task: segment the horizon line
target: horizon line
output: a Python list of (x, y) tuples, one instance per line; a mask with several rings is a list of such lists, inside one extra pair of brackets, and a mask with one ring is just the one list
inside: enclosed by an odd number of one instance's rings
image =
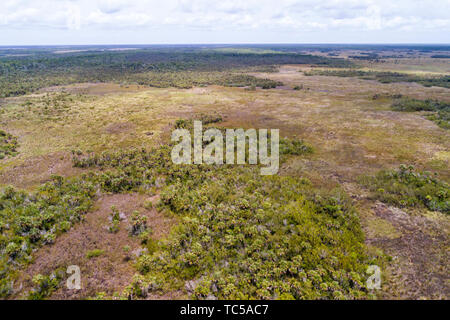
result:
[(75, 44), (0, 44), (0, 47), (19, 47), (23, 46), (27, 47), (52, 46), (141, 46), (164, 45), (174, 45), (178, 46), (189, 45), (443, 45), (450, 46), (450, 41), (449, 43), (439, 42), (416, 42), (418, 43), (410, 42), (362, 42), (358, 43), (334, 42), (238, 42), (234, 43), (222, 42), (224, 43), (219, 42), (215, 43), (211, 42), (207, 43), (197, 42), (190, 43), (120, 43), (112, 44), (114, 43), (105, 44), (97, 43)]

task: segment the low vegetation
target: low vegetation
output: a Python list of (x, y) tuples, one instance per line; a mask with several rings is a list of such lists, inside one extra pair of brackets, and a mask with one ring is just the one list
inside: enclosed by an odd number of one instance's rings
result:
[(346, 69), (344, 70), (314, 70), (303, 73), (308, 76), (312, 76), (316, 75), (323, 76), (354, 77), (366, 80), (376, 80), (382, 83), (407, 82), (415, 82), (427, 87), (435, 86), (447, 88), (450, 88), (450, 76), (446, 75), (442, 76), (419, 76), (411, 74), (385, 71), (366, 71), (355, 69)]
[(53, 292), (58, 289), (61, 283), (63, 278), (65, 277), (65, 273), (63, 269), (58, 269), (49, 275), (45, 275), (39, 274), (35, 275), (32, 280), (34, 287), (28, 294), (27, 298), (30, 300), (42, 300), (50, 297)]
[(372, 192), (372, 197), (383, 202), (400, 207), (424, 207), (432, 211), (439, 211), (443, 213), (450, 214), (450, 187), (448, 183), (441, 181), (435, 176), (428, 172), (419, 172), (412, 166), (401, 165), (398, 170), (384, 170), (373, 176), (365, 177), (361, 179), (362, 183), (368, 187)]
[(303, 140), (294, 138), (290, 139), (285, 137), (280, 139), (280, 149), (279, 151), (281, 155), (300, 155), (309, 154), (313, 152), (313, 148), (304, 142)]
[(2, 130), (0, 130), (0, 160), (3, 159), (8, 156), (13, 157), (17, 155), (18, 142), (17, 138), (10, 134)]
[(35, 192), (29, 193), (9, 187), (5, 188), (0, 194), (0, 275), (0, 297), (5, 297), (13, 292), (15, 277), (18, 269), (32, 260), (32, 251), (45, 244), (51, 244), (58, 234), (68, 231), (72, 225), (82, 220), (84, 215), (90, 209), (95, 193), (94, 185), (90, 182), (82, 179), (68, 180), (61, 177), (54, 177), (53, 180), (43, 185)]
[(90, 259), (98, 257), (104, 254), (104, 250), (100, 249), (95, 249), (88, 251), (86, 254), (86, 258)]
[[(183, 220), (167, 240), (157, 245), (151, 240), (148, 253), (139, 259), (138, 268), (142, 274), (130, 285), (128, 294), (133, 297), (144, 297), (149, 289), (155, 293), (173, 290), (185, 290), (194, 297), (200, 299), (215, 297), (229, 299), (268, 298), (288, 299), (323, 298), (361, 298), (369, 296), (365, 284), (365, 270), (371, 258), (366, 255), (363, 239), (356, 212), (342, 192), (318, 196), (306, 179), (296, 179), (285, 177), (262, 178), (257, 168), (248, 166), (179, 166), (171, 164), (167, 147), (163, 147), (157, 152), (133, 151), (104, 154), (100, 156), (92, 155), (75, 159), (75, 165), (82, 167), (97, 167), (105, 171), (100, 177), (109, 177), (102, 188), (116, 192), (132, 188), (141, 190), (151, 188), (155, 183), (155, 176), (164, 180), (159, 209), (171, 212)], [(304, 150), (303, 144), (290, 143), (288, 149), (297, 154)], [(140, 230), (144, 223), (137, 218), (133, 224)]]
[(425, 111), (434, 112), (427, 116), (428, 119), (434, 121), (436, 124), (445, 129), (450, 129), (450, 103), (433, 100), (430, 99), (426, 100), (420, 100), (406, 97), (402, 97), (393, 101), (391, 108), (396, 111), (410, 112)]

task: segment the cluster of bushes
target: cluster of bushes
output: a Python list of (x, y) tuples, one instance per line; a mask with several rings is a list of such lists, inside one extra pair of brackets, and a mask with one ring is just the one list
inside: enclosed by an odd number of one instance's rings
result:
[(196, 171), (164, 189), (161, 195), (161, 207), (181, 216), (183, 221), (169, 238), (160, 245), (161, 249), (150, 255), (144, 255), (139, 259), (138, 268), (146, 277), (145, 285), (155, 291), (167, 289), (186, 289), (194, 298), (245, 299), (255, 298), (264, 299), (362, 298), (367, 296), (364, 273), (369, 259), (364, 252), (363, 237), (356, 214), (345, 199), (337, 195), (324, 198), (309, 199), (305, 196), (308, 185), (306, 181), (278, 176), (264, 179), (253, 168), (225, 169), (212, 172)]
[[(295, 137), (291, 138), (286, 137), (282, 137), (279, 141), (279, 153), (281, 156), (286, 155), (303, 155), (313, 153), (313, 148), (302, 140)], [(205, 125), (220, 122), (224, 119), (219, 115), (211, 114), (201, 114), (195, 118), (197, 118), (202, 121), (202, 124)], [(189, 129), (192, 133), (193, 127), (193, 119), (178, 119), (175, 123), (175, 128), (180, 129), (178, 128)], [(225, 142), (226, 128), (222, 127), (217, 127), (222, 133)], [(248, 159), (248, 144), (246, 147), (246, 159)], [(270, 136), (268, 138), (268, 145), (271, 145)], [(281, 162), (286, 159), (281, 158)], [(235, 145), (235, 149), (238, 147)]]
[(372, 192), (372, 196), (380, 201), (401, 207), (425, 207), (433, 211), (439, 211), (450, 215), (450, 187), (448, 183), (439, 180), (429, 172), (419, 172), (415, 170), (413, 166), (408, 166), (402, 165), (396, 170), (384, 170), (373, 176), (363, 177), (361, 182), (369, 188)]
[(415, 82), (427, 87), (436, 86), (447, 88), (450, 88), (450, 76), (439, 76), (431, 77), (418, 76), (410, 74), (404, 73), (381, 71), (366, 71), (355, 69), (349, 69), (347, 70), (313, 70), (309, 72), (305, 72), (305, 75), (310, 76), (318, 75), (323, 76), (353, 77), (357, 77), (361, 79), (370, 80), (376, 80), (382, 83), (407, 82)]
[(51, 296), (52, 293), (58, 289), (61, 283), (65, 276), (64, 270), (60, 268), (56, 270), (49, 275), (45, 275), (39, 274), (35, 275), (32, 280), (34, 287), (28, 294), (27, 298), (30, 300), (42, 300), (46, 298)]
[[(376, 258), (367, 256), (358, 216), (343, 193), (339, 191), (329, 194), (319, 194), (306, 180), (282, 176), (260, 176), (257, 166), (174, 165), (171, 160), (169, 144), (149, 151), (142, 149), (126, 150), (98, 155), (75, 153), (73, 161), (76, 167), (99, 169), (84, 174), (76, 179), (55, 178), (31, 195), (8, 187), (0, 196), (1, 295), (11, 294), (16, 268), (30, 261), (32, 250), (46, 243), (51, 243), (56, 235), (67, 230), (88, 211), (98, 192), (154, 191), (155, 187), (162, 191), (158, 209), (177, 215), (182, 221), (165, 241), (160, 242), (150, 239), (151, 230), (146, 226), (145, 217), (133, 212), (129, 234), (138, 236), (148, 249), (139, 259), (137, 266), (141, 273), (126, 290), (131, 297), (141, 297), (149, 291), (185, 290), (194, 298), (246, 299), (251, 298), (278, 299), (304, 299), (323, 298), (346, 299), (371, 297), (365, 285), (366, 269)], [(283, 142), (285, 154), (302, 154), (309, 151), (302, 142), (287, 139)], [(117, 212), (112, 211), (112, 219), (117, 221)]]
[(279, 151), (281, 155), (299, 155), (308, 154), (313, 152), (313, 148), (304, 142), (303, 140), (295, 138), (289, 139), (291, 138), (280, 138), (280, 147)]
[(450, 129), (450, 103), (446, 102), (442, 102), (435, 100), (428, 99), (426, 100), (421, 100), (405, 97), (401, 97), (397, 99), (392, 103), (391, 108), (396, 111), (412, 112), (423, 111), (429, 111), (434, 113), (427, 116), (428, 119), (434, 121), (436, 124), (445, 129)]
[(393, 110), (398, 111), (414, 112), (415, 111), (436, 111), (443, 110), (450, 111), (450, 103), (442, 102), (435, 100), (427, 99), (429, 100), (420, 100), (406, 97), (402, 97), (393, 102), (392, 107)]
[(0, 160), (5, 158), (6, 156), (10, 156), (12, 157), (17, 155), (18, 141), (16, 137), (2, 130), (0, 130)]
[[(143, 183), (138, 186), (135, 182), (149, 176), (158, 176), (162, 187), (159, 209), (169, 211), (180, 217), (182, 221), (167, 239), (159, 244), (151, 243), (152, 249), (139, 258), (138, 268), (141, 273), (129, 287), (127, 293), (132, 297), (145, 297), (148, 291), (159, 292), (178, 289), (185, 290), (195, 298), (246, 299), (250, 298), (283, 299), (334, 298), (338, 299), (363, 298), (369, 296), (365, 284), (365, 271), (371, 260), (365, 253), (364, 241), (357, 214), (342, 193), (318, 196), (306, 180), (280, 176), (262, 177), (255, 166), (185, 166), (172, 164), (167, 146), (148, 152), (142, 150), (83, 156), (74, 159), (76, 166), (95, 167), (105, 171), (121, 171), (134, 188), (141, 188)], [(287, 149), (292, 154), (298, 154), (305, 148), (302, 144), (289, 142)]]
[(36, 192), (28, 193), (9, 187), (5, 188), (0, 194), (0, 297), (4, 297), (12, 293), (15, 273), (19, 267), (31, 261), (31, 252), (42, 245), (52, 243), (57, 235), (70, 229), (72, 225), (83, 219), (83, 215), (90, 209), (96, 191), (92, 183), (81, 179), (67, 180), (56, 175), (52, 180), (41, 186)]

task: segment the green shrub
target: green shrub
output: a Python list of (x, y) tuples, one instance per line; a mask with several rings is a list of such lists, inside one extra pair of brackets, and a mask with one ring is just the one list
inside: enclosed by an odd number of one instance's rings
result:
[(86, 253), (86, 257), (89, 259), (93, 258), (98, 257), (104, 254), (104, 250), (100, 249), (95, 249), (91, 250)]
[(391, 108), (396, 111), (410, 112), (425, 111), (429, 111), (434, 113), (427, 116), (428, 119), (435, 122), (436, 124), (445, 129), (450, 128), (450, 103), (437, 101), (438, 100), (420, 100), (406, 97), (402, 97), (397, 99), (392, 103)]
[(138, 211), (134, 211), (131, 216), (130, 223), (131, 221), (130, 231), (130, 235), (140, 235), (145, 232), (146, 232), (147, 228), (147, 217), (143, 215), (140, 215)]
[(116, 207), (114, 205), (110, 207), (112, 211), (109, 218), (110, 220), (110, 224), (108, 227), (108, 231), (111, 233), (116, 233), (119, 231), (120, 227), (120, 214)]
[(62, 270), (58, 270), (49, 275), (45, 275), (39, 274), (33, 277), (32, 281), (35, 286), (28, 294), (28, 300), (41, 300), (46, 298), (50, 296), (56, 290), (57, 290), (64, 276), (64, 272)]
[(396, 170), (383, 170), (374, 176), (364, 177), (360, 180), (372, 191), (372, 195), (375, 199), (401, 207), (425, 207), (433, 211), (439, 211), (448, 214), (450, 213), (450, 188), (448, 183), (439, 180), (434, 176), (427, 172), (417, 172), (413, 166), (408, 166), (402, 165)]
[(294, 139), (285, 138), (281, 138), (280, 141), (280, 147), (279, 151), (281, 155), (302, 155), (312, 153), (313, 151), (312, 147), (304, 143), (304, 141), (299, 139), (294, 138)]
[[(128, 289), (133, 297), (139, 297), (149, 282), (154, 283), (157, 290), (184, 290), (186, 281), (196, 280), (198, 287), (190, 293), (193, 297), (202, 299), (212, 295), (221, 299), (278, 298), (312, 299), (316, 298), (343, 299), (371, 297), (365, 286), (366, 267), (376, 261), (365, 253), (364, 240), (357, 214), (343, 193), (321, 194), (304, 180), (281, 176), (262, 177), (257, 166), (174, 165), (170, 159), (170, 145), (148, 152), (140, 149), (75, 157), (74, 164), (81, 167), (96, 167), (104, 169), (103, 173), (93, 174), (91, 179), (103, 187), (111, 185), (111, 181), (120, 173), (125, 182), (117, 187), (118, 192), (155, 185), (157, 176), (161, 182), (160, 203), (157, 207), (180, 217), (181, 222), (173, 230), (167, 240), (157, 243), (147, 236), (145, 244), (149, 252), (139, 257), (137, 267), (144, 276)], [(302, 141), (294, 139), (283, 139), (282, 144), (283, 152), (294, 155), (307, 153), (311, 151)], [(137, 212), (132, 215), (130, 233), (143, 233), (145, 222)]]
[(10, 134), (2, 130), (0, 130), (0, 160), (5, 158), (5, 157), (9, 156), (13, 157), (17, 155), (18, 142), (17, 138)]

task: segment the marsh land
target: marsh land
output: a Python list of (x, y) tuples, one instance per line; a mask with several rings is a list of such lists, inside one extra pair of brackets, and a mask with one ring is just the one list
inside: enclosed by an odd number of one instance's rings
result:
[[(129, 46), (0, 47), (0, 297), (4, 299), (351, 299), (449, 299), (450, 155), (450, 45), (267, 45)], [(191, 128), (192, 120), (201, 120), (206, 127), (227, 128), (280, 129), (281, 162), (277, 176), (261, 176), (257, 165), (174, 165), (170, 158), (170, 134), (175, 127)], [(70, 290), (65, 286), (69, 264), (81, 267), (81, 290)], [(367, 287), (368, 267), (375, 264), (381, 271), (381, 289)]]

